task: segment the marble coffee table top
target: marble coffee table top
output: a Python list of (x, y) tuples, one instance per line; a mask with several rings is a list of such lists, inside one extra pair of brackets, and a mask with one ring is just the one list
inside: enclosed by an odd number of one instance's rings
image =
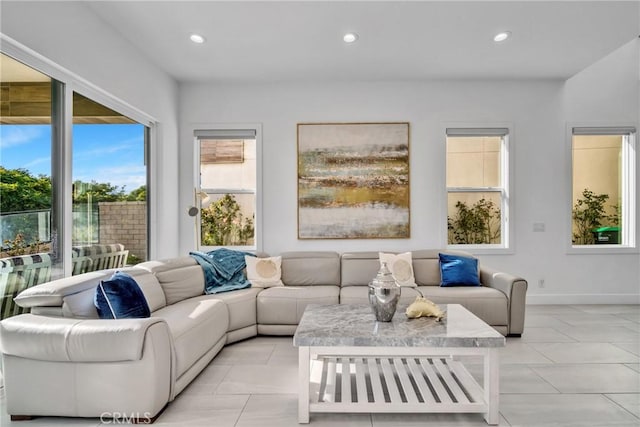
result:
[(443, 304), (438, 306), (447, 313), (439, 323), (434, 318), (426, 317), (415, 319), (408, 319), (405, 314), (407, 305), (399, 305), (391, 322), (377, 322), (369, 305), (353, 305), (349, 304), (329, 305), (310, 304), (306, 308), (294, 336), (294, 346), (336, 346), (357, 347), (361, 346), (394, 347), (505, 347), (505, 338), (494, 329), (459, 304)]

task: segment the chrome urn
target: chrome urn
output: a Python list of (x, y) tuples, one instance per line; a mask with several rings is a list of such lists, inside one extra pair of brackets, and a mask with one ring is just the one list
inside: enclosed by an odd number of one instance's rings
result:
[(387, 265), (386, 262), (382, 262), (379, 270), (375, 278), (369, 283), (368, 290), (368, 296), (371, 307), (377, 321), (390, 322), (394, 316), (400, 295), (400, 287), (397, 283)]

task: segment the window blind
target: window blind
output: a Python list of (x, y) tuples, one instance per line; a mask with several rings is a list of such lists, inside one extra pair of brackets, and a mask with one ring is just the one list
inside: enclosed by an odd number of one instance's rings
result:
[(637, 132), (635, 127), (573, 127), (572, 130), (573, 135), (626, 135)]
[(483, 136), (506, 136), (509, 132), (508, 128), (446, 128), (446, 135), (452, 137), (460, 137)]
[(220, 140), (243, 139), (256, 139), (256, 133), (255, 129), (210, 129), (208, 130), (195, 130), (194, 133), (195, 137), (201, 140), (205, 139), (210, 140), (215, 139)]

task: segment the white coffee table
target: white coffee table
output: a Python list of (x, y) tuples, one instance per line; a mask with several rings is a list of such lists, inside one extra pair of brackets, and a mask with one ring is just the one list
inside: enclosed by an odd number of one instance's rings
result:
[[(299, 347), (299, 423), (308, 423), (310, 412), (338, 412), (361, 413), (396, 412), (409, 413), (483, 413), (488, 424), (497, 425), (499, 421), (499, 372), (498, 349), (505, 346), (505, 338), (473, 314), (458, 304), (440, 305), (447, 315), (440, 323), (431, 318), (407, 319), (404, 313), (405, 306), (400, 306), (391, 322), (376, 322), (369, 305), (308, 305), (294, 336), (294, 346)], [(455, 356), (481, 355), (484, 363), (483, 385), (479, 385)]]

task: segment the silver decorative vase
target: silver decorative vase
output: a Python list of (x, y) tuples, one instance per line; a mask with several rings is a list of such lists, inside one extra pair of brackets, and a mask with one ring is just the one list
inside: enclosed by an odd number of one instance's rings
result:
[(368, 296), (370, 305), (377, 321), (390, 322), (394, 316), (400, 295), (400, 287), (393, 277), (385, 262), (383, 262), (375, 278), (369, 283), (368, 290)]

